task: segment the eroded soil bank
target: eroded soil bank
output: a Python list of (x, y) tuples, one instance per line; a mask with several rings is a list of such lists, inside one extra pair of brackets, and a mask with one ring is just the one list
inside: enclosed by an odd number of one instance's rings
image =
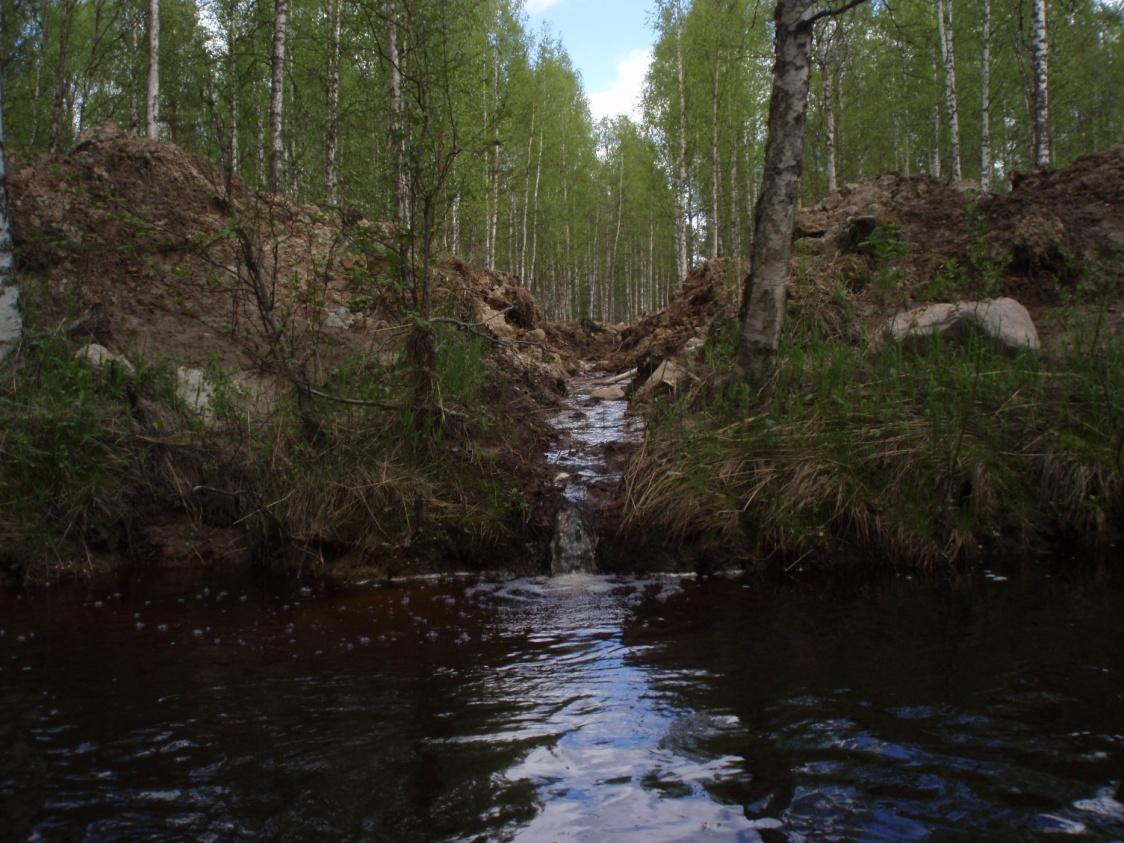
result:
[[(0, 381), (0, 575), (14, 582), (82, 577), (124, 563), (225, 567), (256, 563), (353, 580), (452, 570), (549, 571), (557, 513), (580, 487), (594, 515), (601, 568), (698, 570), (854, 560), (928, 566), (1086, 545), (1111, 553), (1124, 520), (1124, 294), (1121, 290), (1124, 146), (1024, 178), (1009, 193), (980, 195), (965, 186), (890, 175), (844, 189), (799, 216), (789, 315), (771, 403), (731, 380), (736, 310), (744, 268), (725, 260), (694, 268), (667, 308), (631, 326), (549, 323), (520, 279), (442, 256), (432, 268), (433, 317), (420, 330), (394, 259), (395, 234), (384, 224), (251, 191), (206, 160), (166, 145), (111, 131), (91, 134), (72, 153), (14, 164), (10, 179), (27, 334)], [(973, 330), (937, 331), (908, 346), (887, 339), (892, 318), (933, 306), (968, 315), (1015, 297), (1005, 308), (1026, 314), (1037, 345), (1008, 349)], [(592, 480), (565, 463), (563, 433), (599, 465)]]

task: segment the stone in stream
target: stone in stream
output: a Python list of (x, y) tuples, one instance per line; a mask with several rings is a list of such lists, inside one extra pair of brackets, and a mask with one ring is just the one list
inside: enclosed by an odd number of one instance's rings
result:
[(573, 506), (565, 506), (557, 515), (551, 547), (552, 555), (551, 572), (554, 576), (577, 573), (592, 573), (596, 571), (596, 537), (591, 535), (580, 508)]
[(604, 401), (617, 401), (626, 399), (626, 393), (623, 387), (616, 385), (603, 387), (593, 390), (590, 394), (593, 399)]

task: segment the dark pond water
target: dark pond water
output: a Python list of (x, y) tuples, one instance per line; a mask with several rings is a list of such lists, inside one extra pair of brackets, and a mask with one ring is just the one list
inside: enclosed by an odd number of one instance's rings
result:
[(333, 594), (255, 580), (122, 579), (115, 583), (0, 603), (0, 838), (20, 840), (260, 839), (293, 840), (896, 840), (1124, 838), (1124, 587), (1116, 576), (1042, 572), (956, 581), (885, 577), (871, 583), (643, 580), (586, 577), (492, 583), (463, 580)]

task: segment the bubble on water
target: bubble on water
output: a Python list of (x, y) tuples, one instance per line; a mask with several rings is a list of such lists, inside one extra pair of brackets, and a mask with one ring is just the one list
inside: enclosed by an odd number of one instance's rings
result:
[(409, 595), (405, 595), (400, 602), (401, 602), (401, 605), (406, 606), (404, 605), (409, 605), (410, 601), (410, 599)]
[(227, 596), (228, 598), (228, 593), (229, 592), (223, 591), (217, 595), (217, 599), (220, 600), (224, 600)]
[(471, 641), (471, 636), (467, 632), (463, 632), (455, 639), (457, 644), (465, 644)]
[(140, 614), (139, 612), (135, 612), (134, 614), (134, 618), (135, 620), (139, 620), (140, 618)]
[(152, 601), (150, 600), (145, 600), (144, 602), (144, 606), (146, 607), (150, 607), (152, 605)]
[(360, 636), (358, 639), (359, 644), (363, 646), (368, 646), (371, 640), (368, 636)]
[(99, 600), (100, 601), (95, 601), (93, 604), (94, 608), (98, 609), (103, 608), (104, 604), (104, 602)]
[(168, 628), (168, 624), (160, 624), (157, 626), (157, 630), (162, 633), (167, 632)]
[(300, 589), (300, 594), (303, 596), (310, 596), (312, 593), (312, 589), (306, 586)]
[(202, 638), (204, 635), (204, 631), (201, 629), (194, 629), (192, 633), (195, 638)]
[(247, 602), (248, 598), (248, 596), (244, 594), (239, 597), (239, 602), (243, 603)]
[(21, 634), (17, 636), (17, 642), (22, 643), (26, 641), (27, 640), (26, 636)]
[(143, 622), (138, 621), (135, 625), (137, 631), (140, 631), (144, 629), (145, 625)]
[(427, 636), (431, 641), (437, 640), (438, 636), (438, 632), (435, 630), (431, 630)]

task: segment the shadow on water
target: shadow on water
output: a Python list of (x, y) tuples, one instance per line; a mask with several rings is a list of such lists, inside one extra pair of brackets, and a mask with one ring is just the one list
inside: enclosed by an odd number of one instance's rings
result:
[(580, 575), (501, 582), (453, 580), (400, 584), (363, 592), (325, 593), (258, 580), (122, 577), (116, 585), (63, 590), (34, 600), (0, 598), (0, 839), (144, 839), (169, 835), (183, 839), (604, 840), (864, 840), (1053, 838), (1058, 832), (1108, 839), (1124, 836), (1124, 593), (1119, 579), (1040, 571), (957, 582), (894, 578), (801, 586), (745, 581), (635, 580)]

